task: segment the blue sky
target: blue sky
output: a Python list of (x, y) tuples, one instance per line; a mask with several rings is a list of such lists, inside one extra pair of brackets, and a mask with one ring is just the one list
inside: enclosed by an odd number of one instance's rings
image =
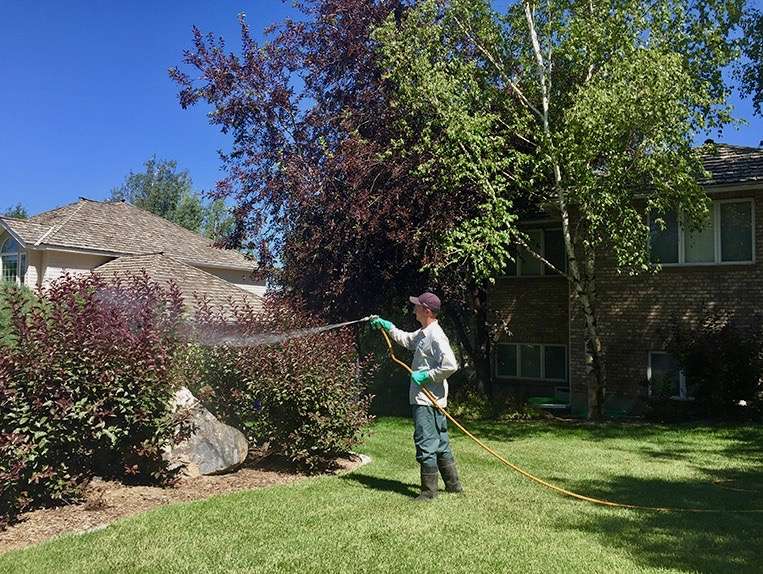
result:
[[(217, 150), (226, 146), (226, 139), (207, 122), (205, 109), (182, 110), (177, 102), (176, 86), (167, 77), (167, 69), (180, 63), (183, 50), (191, 46), (191, 25), (224, 36), (230, 48), (238, 48), (237, 13), (244, 11), (254, 32), (294, 12), (279, 0), (176, 0), (115, 2), (0, 0), (0, 175), (0, 210), (20, 202), (33, 214), (76, 200), (80, 196), (102, 200), (131, 170), (138, 171), (149, 156), (176, 160), (180, 168), (189, 169), (196, 189), (210, 189), (221, 176)], [(717, 141), (754, 146), (763, 138), (763, 119), (753, 117), (749, 102), (737, 102), (737, 116), (748, 120), (749, 125), (738, 130), (729, 128)]]

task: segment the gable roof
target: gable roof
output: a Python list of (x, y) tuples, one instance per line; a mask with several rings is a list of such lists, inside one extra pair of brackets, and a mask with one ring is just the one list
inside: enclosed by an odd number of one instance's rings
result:
[(140, 255), (126, 255), (110, 261), (96, 268), (93, 272), (107, 279), (123, 276), (139, 274), (144, 271), (151, 279), (164, 286), (173, 281), (179, 288), (186, 307), (194, 313), (198, 308), (198, 301), (194, 294), (204, 295), (212, 306), (223, 309), (229, 316), (233, 305), (246, 302), (258, 310), (262, 308), (262, 298), (220, 278), (162, 253)]
[(49, 230), (50, 226), (39, 224), (24, 220), (0, 216), (0, 219), (10, 231), (15, 238), (19, 239), (25, 244), (33, 244), (46, 234)]
[(25, 220), (1, 218), (3, 223), (27, 245), (68, 248), (124, 254), (141, 254), (163, 252), (181, 261), (195, 265), (253, 270), (256, 264), (237, 251), (215, 248), (210, 240), (156, 215), (125, 202), (101, 202), (81, 198), (78, 202), (45, 212)]
[(746, 183), (763, 183), (763, 148), (748, 147), (725, 144), (714, 144), (701, 147), (700, 151), (704, 167), (711, 173), (711, 179), (701, 183), (705, 185), (724, 185)]

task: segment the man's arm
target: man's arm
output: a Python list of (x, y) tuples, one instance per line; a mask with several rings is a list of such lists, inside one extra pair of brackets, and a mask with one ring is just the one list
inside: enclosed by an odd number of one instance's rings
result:
[(445, 340), (436, 339), (432, 341), (432, 351), (435, 357), (439, 358), (439, 366), (431, 370), (427, 371), (428, 379), (435, 383), (439, 383), (456, 372), (459, 367), (454, 353), (450, 346), (449, 342)]
[(388, 332), (392, 340), (409, 350), (414, 350), (416, 346), (415, 340), (420, 330), (409, 332), (404, 331), (393, 326)]

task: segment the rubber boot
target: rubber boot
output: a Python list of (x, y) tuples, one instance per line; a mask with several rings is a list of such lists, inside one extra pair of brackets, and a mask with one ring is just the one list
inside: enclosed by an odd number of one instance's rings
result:
[(433, 465), (421, 465), (421, 493), (413, 500), (418, 501), (429, 501), (433, 499), (437, 496), (438, 488), (438, 477), (437, 466)]
[(463, 493), (463, 487), (461, 486), (457, 470), (454, 459), (448, 459), (438, 458), (438, 465), (439, 471), (442, 476), (446, 489), (447, 493)]

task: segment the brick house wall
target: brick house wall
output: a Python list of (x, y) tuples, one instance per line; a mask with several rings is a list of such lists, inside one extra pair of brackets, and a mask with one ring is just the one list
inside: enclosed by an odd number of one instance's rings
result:
[[(600, 261), (597, 267), (597, 286), (599, 298), (599, 322), (603, 339), (608, 382), (605, 410), (615, 413), (638, 412), (639, 396), (645, 395), (649, 351), (664, 351), (667, 332), (675, 319), (692, 326), (700, 320), (703, 306), (724, 311), (740, 319), (750, 318), (757, 312), (763, 311), (763, 188), (710, 193), (712, 200), (753, 198), (754, 263), (733, 264), (704, 264), (665, 266), (658, 273), (627, 277), (617, 273), (611, 260)], [(585, 361), (585, 328), (581, 312), (572, 304), (570, 326), (570, 375), (573, 410), (585, 411), (588, 376)]]
[[(569, 289), (567, 280), (563, 277), (557, 276), (523, 277), (504, 277), (497, 280), (495, 285), (489, 294), (492, 318), (506, 321), (510, 332), (503, 335), (497, 340), (498, 345), (502, 343), (567, 345), (569, 337)], [(501, 377), (497, 375), (494, 360), (495, 389), (500, 392), (509, 392), (523, 398), (538, 395), (553, 395), (556, 387), (563, 386), (563, 383), (529, 379)]]
[[(749, 318), (763, 310), (763, 184), (731, 191), (709, 191), (712, 200), (753, 199), (753, 263), (664, 266), (660, 271), (631, 277), (618, 274), (612, 260), (606, 258), (597, 263), (598, 317), (603, 339), (608, 383), (605, 410), (611, 414), (638, 413), (640, 398), (647, 394), (647, 370), (650, 351), (663, 351), (673, 320), (695, 325), (701, 317), (703, 306), (725, 311), (739, 318)], [(566, 280), (559, 276), (521, 277), (500, 277), (488, 295), (494, 320), (505, 320), (510, 333), (501, 336), (497, 343), (558, 344), (567, 346), (568, 378), (571, 411), (584, 414), (587, 406), (588, 370), (586, 366), (585, 326), (582, 315)], [(561, 383), (534, 379), (498, 377), (494, 356), (495, 389), (521, 397), (553, 395)], [(559, 226), (550, 221), (548, 229)]]

